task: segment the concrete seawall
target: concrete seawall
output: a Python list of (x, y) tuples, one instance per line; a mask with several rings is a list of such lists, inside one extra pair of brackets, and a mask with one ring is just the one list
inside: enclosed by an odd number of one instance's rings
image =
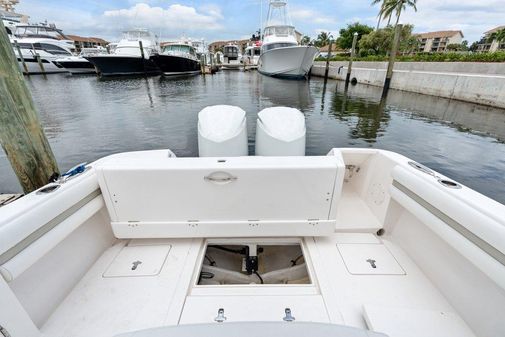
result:
[[(406, 91), (431, 95), (497, 107), (505, 109), (505, 63), (450, 62), (396, 62), (391, 83), (391, 88)], [(359, 83), (377, 86), (382, 86), (386, 75), (387, 62), (354, 62), (350, 78), (356, 78)], [(346, 75), (348, 62), (337, 61), (330, 64), (329, 77), (335, 79), (344, 80)], [(325, 62), (316, 62), (312, 69), (312, 76), (324, 76), (325, 68)]]

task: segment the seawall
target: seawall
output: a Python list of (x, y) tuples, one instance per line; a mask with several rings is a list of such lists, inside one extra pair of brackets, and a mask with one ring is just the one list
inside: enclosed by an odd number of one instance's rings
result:
[[(419, 93), (491, 106), (505, 109), (505, 63), (452, 62), (396, 62), (390, 88), (406, 91)], [(356, 78), (357, 82), (377, 86), (383, 86), (388, 62), (353, 62), (351, 78)], [(345, 80), (348, 62), (342, 61), (330, 62), (329, 77), (334, 79)], [(315, 76), (324, 76), (326, 63), (322, 60), (314, 63), (311, 74)]]

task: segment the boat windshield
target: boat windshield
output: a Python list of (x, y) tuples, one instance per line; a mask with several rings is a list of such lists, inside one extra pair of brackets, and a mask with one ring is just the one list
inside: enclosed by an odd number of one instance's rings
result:
[(297, 44), (295, 43), (273, 43), (264, 45), (263, 46), (264, 51), (266, 51), (279, 48), (284, 48), (288, 47), (297, 46)]
[(225, 46), (223, 50), (223, 51), (226, 56), (233, 57), (233, 56), (237, 57), (238, 55), (238, 47), (234, 46)]
[(61, 40), (71, 40), (66, 36), (59, 30), (55, 28), (46, 26), (17, 26), (14, 34), (16, 37), (27, 38), (47, 38)]
[(269, 27), (264, 28), (264, 36), (273, 36), (271, 35), (280, 36), (295, 36), (295, 28), (292, 26), (273, 26)]
[(131, 41), (136, 41), (144, 39), (152, 39), (152, 35), (149, 31), (139, 30), (134, 30), (132, 31), (128, 31), (123, 33), (123, 39)]
[(175, 44), (171, 45), (167, 45), (163, 47), (163, 53), (172, 54), (187, 54), (196, 55), (194, 48), (188, 45), (182, 44)]

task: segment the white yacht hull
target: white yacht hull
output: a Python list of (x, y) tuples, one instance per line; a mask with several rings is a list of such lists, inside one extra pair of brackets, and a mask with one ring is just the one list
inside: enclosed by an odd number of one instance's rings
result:
[(61, 58), (54, 61), (57, 66), (60, 66), (72, 74), (96, 74), (96, 70), (94, 66), (88, 61), (84, 58), (79, 56), (71, 56), (69, 57)]
[(276, 77), (300, 79), (305, 77), (309, 72), (318, 53), (317, 48), (310, 46), (294, 46), (290, 47), (278, 48), (266, 51), (262, 53), (258, 62), (258, 71), (263, 74), (269, 76)]
[(222, 69), (225, 70), (237, 70), (241, 68), (243, 68), (243, 64), (241, 63), (237, 60), (233, 61), (232, 61), (225, 63), (222, 64)]
[(23, 64), (18, 57), (18, 62), (20, 68), (24, 74), (40, 74), (45, 73), (49, 74), (54, 73), (63, 73), (68, 72), (67, 69), (61, 67), (61, 68), (54, 64), (51, 60), (45, 59), (41, 59), (43, 67), (43, 71), (38, 62), (35, 58), (25, 58), (24, 60), (25, 66), (26, 64), (27, 72), (23, 65)]

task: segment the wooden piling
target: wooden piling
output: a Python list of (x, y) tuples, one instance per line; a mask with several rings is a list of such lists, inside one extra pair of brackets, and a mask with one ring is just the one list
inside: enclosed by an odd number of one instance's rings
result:
[(59, 172), (55, 158), (42, 128), (30, 93), (25, 82), (15, 54), (2, 22), (0, 24), (0, 142), (25, 193), (35, 190), (48, 183), (51, 177)]
[(18, 40), (14, 40), (14, 43), (23, 67), (24, 71), (25, 74), (29, 75), (29, 72), (26, 63), (22, 54), (21, 49), (17, 41)]
[(35, 60), (36, 59), (42, 74), (46, 74), (45, 69), (43, 65), (43, 63), (39, 54), (37, 53), (35, 48), (33, 44), (32, 45), (32, 49), (34, 56)]
[(351, 54), (348, 67), (347, 72), (345, 83), (345, 90), (346, 92), (349, 84), (352, 67), (353, 60), (355, 56), (355, 51), (357, 40), (358, 34), (356, 31), (353, 36), (353, 40), (352, 45)]
[(327, 57), (326, 64), (324, 79), (327, 80), (329, 72), (329, 68), (331, 55), (332, 47), (333, 40), (330, 39), (330, 40)]
[(141, 40), (139, 40), (139, 45), (141, 57), (141, 60), (143, 68), (144, 73), (146, 76), (146, 63), (144, 51), (143, 44)]
[(387, 96), (390, 86), (391, 79), (393, 75), (393, 71), (394, 65), (395, 60), (398, 49), (402, 26), (401, 24), (397, 24), (395, 28), (395, 31), (393, 43), (389, 58), (388, 66), (382, 94), (382, 98), (385, 98)]
[(145, 57), (143, 46), (143, 44), (141, 40), (137, 41), (139, 42), (139, 46), (142, 59), (146, 58)]
[(205, 77), (205, 56), (203, 53), (200, 57), (201, 71), (201, 72)]

